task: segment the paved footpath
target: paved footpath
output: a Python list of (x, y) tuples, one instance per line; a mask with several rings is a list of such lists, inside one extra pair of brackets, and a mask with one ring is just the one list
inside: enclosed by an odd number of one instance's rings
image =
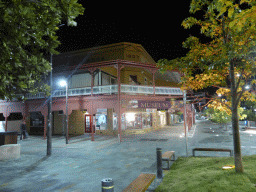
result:
[[(161, 129), (144, 134), (131, 135), (123, 138), (123, 142), (119, 143), (117, 137), (109, 136), (96, 136), (94, 142), (90, 140), (90, 136), (88, 135), (71, 138), (69, 144), (66, 146), (64, 137), (53, 137), (52, 156), (46, 156), (46, 141), (37, 136), (30, 136), (29, 139), (17, 142), (21, 145), (21, 158), (7, 161), (0, 161), (0, 191), (24, 192), (39, 191), (72, 191), (101, 192), (101, 180), (105, 178), (112, 178), (114, 182), (114, 186), (115, 192), (121, 191), (143, 172), (156, 173), (156, 148), (161, 147), (163, 152), (170, 150), (174, 150), (177, 156), (185, 156), (185, 140), (182, 135), (183, 131), (183, 123), (172, 126), (167, 126)], [(161, 181), (157, 180), (151, 185), (151, 190)]]
[[(120, 144), (117, 137), (109, 136), (95, 136), (95, 142), (91, 141), (89, 135), (85, 135), (77, 137), (71, 138), (67, 146), (64, 137), (53, 137), (52, 142), (53, 144), (51, 156), (46, 156), (46, 141), (37, 136), (30, 136), (29, 139), (17, 142), (21, 145), (21, 157), (14, 160), (4, 161), (0, 161), (0, 191), (11, 192), (35, 192), (53, 191), (96, 192), (101, 192), (101, 180), (105, 178), (112, 178), (114, 182), (114, 192), (120, 192), (143, 172), (156, 173), (156, 148), (161, 147), (163, 152), (170, 150), (175, 151), (176, 158), (180, 156), (185, 156), (186, 152), (183, 122), (172, 126), (168, 126), (145, 134), (140, 134), (124, 137)], [(214, 139), (212, 143), (207, 144), (205, 138), (210, 137), (219, 137), (210, 133), (206, 133), (200, 134), (202, 129), (202, 124), (199, 123), (199, 129), (194, 129), (189, 133), (188, 146), (188, 155), (191, 155), (191, 149), (196, 146), (200, 146), (216, 144)], [(152, 191), (162, 180), (157, 180), (150, 186), (149, 191)], [(206, 122), (207, 126), (210, 123)], [(165, 161), (163, 166), (166, 166)], [(226, 132), (224, 136), (229, 133)]]
[[(232, 149), (233, 150), (234, 149), (233, 144), (233, 137), (231, 128), (231, 124), (228, 125), (229, 129), (225, 130), (218, 124), (213, 123), (207, 120), (203, 120), (201, 121), (197, 121), (196, 129), (193, 136), (189, 140), (189, 155), (192, 155), (192, 149), (196, 147), (222, 148)], [(256, 153), (256, 130), (250, 131), (251, 130), (246, 131), (242, 131), (242, 127), (244, 126), (244, 122), (240, 120), (239, 124), (240, 130), (240, 135), (242, 155), (255, 155)], [(211, 156), (228, 156), (230, 155), (226, 152), (196, 152), (196, 155)]]

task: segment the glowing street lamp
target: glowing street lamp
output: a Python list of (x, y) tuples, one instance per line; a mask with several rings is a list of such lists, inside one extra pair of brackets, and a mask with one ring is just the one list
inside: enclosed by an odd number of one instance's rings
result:
[(61, 81), (60, 82), (60, 86), (64, 87), (65, 85), (66, 87), (66, 144), (68, 144), (68, 85), (67, 81), (63, 80)]
[(61, 80), (63, 81), (60, 81), (60, 86), (64, 87), (65, 85), (66, 87), (67, 83), (65, 80)]

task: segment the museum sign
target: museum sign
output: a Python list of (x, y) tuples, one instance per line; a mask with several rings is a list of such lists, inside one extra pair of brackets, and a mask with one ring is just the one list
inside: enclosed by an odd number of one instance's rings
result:
[(149, 108), (162, 109), (166, 109), (171, 108), (171, 104), (170, 101), (138, 101), (138, 108)]

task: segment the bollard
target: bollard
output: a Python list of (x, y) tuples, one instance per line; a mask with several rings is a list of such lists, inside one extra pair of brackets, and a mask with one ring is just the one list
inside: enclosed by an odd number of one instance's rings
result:
[(112, 179), (110, 178), (106, 178), (108, 179), (103, 179), (102, 182), (102, 192), (114, 192), (114, 183)]
[(162, 179), (163, 178), (162, 173), (162, 149), (161, 148), (157, 148), (156, 152), (157, 154), (157, 178)]

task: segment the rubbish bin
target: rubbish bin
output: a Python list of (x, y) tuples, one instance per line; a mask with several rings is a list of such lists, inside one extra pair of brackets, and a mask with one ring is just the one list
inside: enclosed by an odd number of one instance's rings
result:
[(112, 179), (110, 178), (106, 178), (108, 179), (103, 179), (102, 182), (102, 192), (114, 192), (114, 183)]

